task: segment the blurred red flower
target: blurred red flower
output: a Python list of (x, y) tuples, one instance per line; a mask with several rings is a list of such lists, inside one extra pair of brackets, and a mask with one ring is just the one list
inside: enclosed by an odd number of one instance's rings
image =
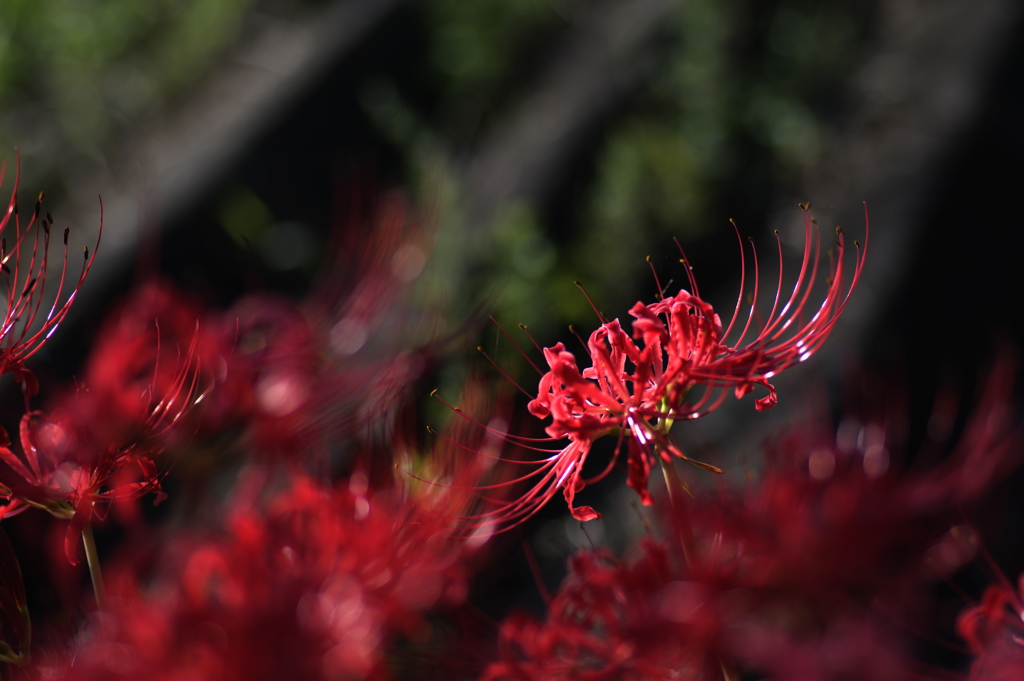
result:
[(162, 385), (160, 394), (155, 394), (157, 379), (153, 379), (148, 389), (119, 404), (82, 386), (59, 401), (48, 416), (36, 410), (24, 414), (19, 428), (20, 454), (15, 453), (6, 432), (0, 429), (0, 495), (11, 501), (1, 509), (3, 518), (18, 513), (30, 506), (44, 509), (56, 517), (70, 520), (65, 540), (65, 551), (71, 563), (77, 563), (76, 545), (85, 526), (95, 514), (103, 517), (110, 502), (137, 498), (154, 491), (158, 502), (163, 498), (160, 484), (163, 476), (154, 458), (167, 447), (177, 424), (200, 398), (194, 342), (177, 361), (170, 382)]
[(1019, 577), (1017, 589), (1004, 577), (999, 574), (997, 584), (990, 586), (983, 595), (981, 602), (966, 609), (959, 615), (958, 628), (960, 635), (968, 644), (970, 651), (975, 657), (967, 681), (1014, 681), (1024, 677), (1024, 601), (1021, 596), (1024, 591), (1024, 574)]
[[(1013, 363), (1004, 355), (980, 386), (981, 399), (943, 462), (927, 472), (903, 473), (890, 460), (899, 456), (885, 420), (847, 417), (837, 432), (816, 423), (797, 426), (768, 440), (763, 470), (745, 485), (696, 495), (661, 515), (668, 529), (666, 542), (642, 541), (633, 562), (622, 561), (600, 548), (574, 555), (569, 573), (541, 621), (526, 614), (513, 614), (501, 627), (498, 661), (483, 676), (488, 681), (548, 679), (675, 679), (736, 679), (749, 672), (760, 678), (824, 681), (926, 678), (908, 639), (933, 581), (945, 580), (975, 556), (980, 540), (962, 518), (1019, 458), (1021, 435), (1013, 423)], [(959, 630), (977, 657), (970, 679), (1017, 679), (1024, 667), (1023, 599), (1005, 582), (987, 591), (982, 603), (961, 615)]]
[(429, 610), (460, 605), (466, 596), (468, 576), (460, 561), (462, 543), (451, 539), (434, 516), (419, 513), (411, 503), (367, 487), (366, 477), (356, 473), (346, 485), (332, 489), (303, 476), (291, 476), (283, 486), (259, 471), (236, 489), (223, 535), (182, 535), (111, 570), (109, 609), (96, 614), (80, 644), (58, 662), (43, 662), (62, 669), (46, 672), (68, 679), (244, 680), (389, 678), (384, 651), (398, 637), (415, 636)]

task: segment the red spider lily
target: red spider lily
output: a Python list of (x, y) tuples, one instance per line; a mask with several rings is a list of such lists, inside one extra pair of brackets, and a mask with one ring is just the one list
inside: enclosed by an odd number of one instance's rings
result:
[(226, 332), (238, 337), (227, 361), (228, 373), (238, 379), (244, 399), (235, 405), (235, 414), (247, 422), (253, 442), (260, 451), (279, 453), (290, 456), (293, 452), (315, 450), (324, 446), (326, 428), (322, 413), (331, 403), (328, 395), (334, 386), (345, 377), (334, 372), (328, 362), (326, 334), (318, 334), (308, 318), (288, 300), (266, 295), (254, 295), (243, 299), (221, 318), (222, 348)]
[(1019, 579), (1017, 590), (1005, 577), (999, 576), (999, 583), (989, 587), (984, 594), (981, 602), (967, 609), (960, 614), (957, 625), (958, 631), (976, 657), (971, 667), (968, 681), (1013, 681), (1024, 677), (1024, 601), (1020, 594), (1024, 594), (1024, 574)]
[(526, 615), (513, 615), (502, 626), (500, 634), (500, 661), (489, 666), (483, 677), (484, 681), (609, 681), (626, 678), (653, 681), (674, 679), (717, 680), (720, 676), (718, 641), (721, 635), (717, 613), (699, 584), (675, 580), (665, 548), (650, 541), (641, 544), (639, 557), (628, 565), (604, 551), (584, 552), (572, 557), (569, 576), (550, 605), (543, 624)]
[[(742, 594), (737, 633), (730, 637), (729, 651), (744, 666), (755, 668), (774, 678), (841, 679), (922, 678), (912, 672), (915, 665), (902, 650), (906, 626), (892, 628), (893, 622), (913, 622), (932, 580), (945, 580), (976, 555), (978, 535), (962, 521), (964, 513), (980, 502), (1008, 468), (1019, 463), (1020, 431), (1014, 429), (1012, 365), (1004, 355), (979, 387), (981, 400), (965, 423), (963, 434), (943, 463), (930, 471), (901, 473), (889, 460), (897, 457), (886, 422), (846, 418), (837, 435), (816, 425), (795, 428), (769, 441), (764, 470), (757, 481), (731, 493), (725, 491), (713, 497), (697, 496), (671, 523), (689, 527), (693, 549), (686, 553), (691, 577), (723, 594)], [(984, 639), (985, 627), (970, 625), (968, 640)]]
[[(543, 351), (550, 370), (542, 375), (536, 397), (528, 406), (534, 416), (553, 419), (546, 431), (552, 440), (569, 440), (561, 450), (536, 449), (531, 444), (538, 441), (508, 435), (508, 440), (546, 456), (526, 464), (537, 466), (534, 472), (503, 484), (515, 484), (538, 477), (525, 495), (488, 513), (466, 519), (470, 525), (497, 521), (512, 524), (524, 521), (561, 489), (575, 519), (584, 521), (600, 517), (590, 506), (573, 507), (573, 499), (586, 483), (603, 478), (613, 467), (625, 442), (628, 452), (628, 482), (646, 506), (653, 502), (647, 488), (650, 471), (659, 459), (669, 466), (676, 457), (717, 473), (718, 468), (689, 459), (667, 436), (673, 422), (704, 416), (723, 402), (730, 388), (738, 399), (762, 385), (769, 393), (754, 404), (758, 410), (771, 408), (778, 400), (769, 380), (780, 371), (807, 359), (824, 343), (860, 278), (865, 259), (858, 243), (850, 284), (846, 285), (845, 236), (838, 228), (836, 250), (831, 252), (826, 296), (807, 320), (810, 295), (819, 276), (820, 234), (807, 206), (803, 206), (805, 245), (800, 271), (788, 299), (783, 299), (780, 243), (780, 273), (771, 310), (753, 332), (760, 286), (755, 251), (755, 278), (746, 320), (739, 314), (746, 287), (745, 256), (741, 258), (742, 283), (733, 317), (725, 328), (712, 307), (700, 298), (696, 283), (687, 267), (692, 293), (685, 290), (651, 304), (637, 303), (629, 312), (634, 318), (632, 339), (616, 320), (604, 321), (585, 344), (591, 365), (580, 372), (575, 356), (560, 343)], [(582, 471), (594, 441), (607, 434), (619, 438), (612, 460), (600, 475), (584, 481)]]
[(308, 397), (312, 407), (303, 410), (312, 417), (307, 425), (329, 438), (369, 426), (380, 427), (383, 422), (394, 417), (400, 397), (419, 376), (443, 335), (438, 329), (438, 313), (412, 308), (409, 296), (430, 255), (434, 235), (432, 221), (413, 211), (407, 198), (398, 192), (385, 195), (363, 213), (358, 200), (343, 226), (334, 230), (321, 276), (298, 310), (307, 321), (317, 352), (327, 359), (311, 369), (317, 378), (317, 391)]
[(633, 562), (620, 561), (605, 550), (585, 551), (571, 558), (570, 573), (549, 606), (543, 623), (524, 613), (511, 615), (502, 625), (499, 637), (499, 661), (488, 666), (482, 681), (611, 681), (622, 679), (657, 681), (683, 678), (698, 681), (732, 681), (742, 677), (740, 671), (758, 671), (756, 679), (771, 671), (767, 678), (830, 681), (853, 678), (877, 681), (912, 678), (906, 671), (913, 666), (885, 630), (854, 609), (821, 621), (801, 618), (802, 613), (786, 600), (786, 594), (758, 593), (674, 567), (665, 546), (648, 540), (641, 543), (638, 557)]
[[(77, 281), (62, 302), (68, 273), (68, 243), (69, 229), (65, 228), (63, 235), (64, 250), (59, 282), (49, 309), (44, 308), (49, 265), (49, 250), (53, 217), (42, 210), (43, 193), (39, 196), (28, 223), (23, 226), (16, 196), (20, 174), (19, 165), (7, 210), (0, 221), (0, 266), (6, 287), (6, 312), (0, 327), (0, 373), (12, 372), (17, 380), (23, 384), (28, 398), (38, 393), (38, 381), (24, 365), (25, 360), (34, 355), (66, 316), (94, 261), (102, 229), (102, 202), (100, 208), (100, 226), (96, 244), (90, 256), (89, 247), (85, 248), (82, 268)], [(0, 165), (0, 184), (5, 174), (6, 163)], [(8, 231), (13, 224), (13, 235)]]
[(889, 460), (898, 457), (885, 424), (874, 419), (861, 423), (848, 416), (835, 437), (830, 430), (815, 425), (798, 427), (771, 439), (766, 447), (765, 466), (758, 482), (736, 494), (716, 500), (695, 501), (678, 522), (690, 522), (712, 551), (695, 559), (712, 567), (727, 559), (735, 585), (801, 593), (801, 599), (819, 609), (854, 595), (866, 597), (893, 586), (906, 575), (924, 572), (944, 580), (977, 552), (977, 534), (963, 522), (963, 513), (982, 498), (1003, 473), (1020, 462), (1021, 433), (1012, 427), (1013, 371), (1005, 357), (979, 386), (982, 398), (966, 422), (964, 432), (941, 466), (925, 472), (900, 474)]
[(138, 398), (146, 408), (129, 428), (122, 413), (111, 413), (107, 404), (82, 386), (47, 417), (35, 410), (22, 417), (19, 433), (21, 456), (14, 452), (6, 432), (0, 433), (0, 493), (10, 500), (0, 514), (5, 517), (21, 512), (30, 506), (44, 509), (56, 517), (71, 520), (65, 538), (65, 550), (70, 563), (77, 564), (76, 544), (85, 526), (93, 516), (103, 517), (109, 504), (114, 501), (138, 498), (152, 492), (157, 493), (157, 502), (163, 499), (160, 483), (163, 476), (153, 458), (165, 448), (174, 427), (202, 397), (198, 390), (199, 372), (194, 359), (194, 342), (182, 360), (174, 380), (161, 395), (154, 395), (152, 388)]
[[(884, 424), (846, 421), (838, 437), (818, 426), (795, 428), (770, 441), (761, 478), (742, 489), (692, 497), (684, 513), (673, 507), (669, 528), (685, 524), (693, 548), (643, 541), (638, 560), (628, 564), (599, 549), (574, 556), (568, 577), (550, 604), (543, 623), (527, 615), (513, 615), (501, 627), (500, 660), (489, 667), (485, 681), (588, 679), (737, 679), (746, 671), (759, 678), (823, 681), (930, 678), (910, 656), (904, 623), (912, 619), (929, 585), (921, 573), (944, 579), (970, 559), (977, 549), (977, 534), (958, 522), (1016, 457), (1020, 440), (1013, 430), (1011, 368), (1004, 357), (981, 387), (982, 399), (946, 463), (931, 472), (900, 475), (889, 464), (891, 444)], [(1019, 679), (1024, 659), (1024, 600), (1003, 583), (961, 617), (960, 631), (978, 657), (977, 670), (999, 669), (1002, 676), (976, 673), (972, 679)]]
[(418, 375), (420, 362), (413, 352), (377, 346), (380, 356), (342, 356), (336, 351), (332, 327), (284, 298), (264, 294), (247, 296), (225, 313), (214, 314), (202, 347), (208, 367), (222, 367), (214, 376), (216, 383), (206, 410), (212, 420), (203, 427), (211, 430), (233, 421), (245, 423), (253, 450), (291, 459), (295, 451), (325, 452), (331, 439), (374, 422), (389, 410), (411, 376)]
[[(201, 317), (201, 310), (170, 286), (154, 280), (133, 288), (133, 292), (107, 315), (100, 326), (82, 374), (84, 383), (97, 403), (105, 406), (104, 418), (96, 423), (109, 431), (103, 436), (109, 439), (119, 439), (137, 429), (137, 424), (147, 416), (154, 396), (173, 395), (181, 378), (181, 348), (188, 348), (196, 364), (208, 374), (216, 362), (207, 350), (207, 342), (211, 334), (205, 323), (197, 329), (197, 322)], [(203, 375), (204, 385), (213, 382), (210, 376)]]
[(696, 498), (675, 522), (692, 526), (698, 551), (691, 556), (694, 569), (728, 573), (733, 586), (762, 589), (770, 593), (786, 592), (814, 609), (826, 609), (853, 596), (865, 600), (900, 583), (908, 574), (917, 577), (922, 573), (944, 580), (976, 554), (977, 534), (962, 521), (964, 513), (978, 503), (1007, 470), (1020, 463), (1021, 430), (1014, 428), (1012, 362), (1004, 355), (979, 385), (980, 401), (966, 420), (962, 436), (950, 447), (943, 463), (928, 471), (899, 472), (900, 451), (894, 447), (891, 432), (903, 426), (890, 420), (845, 418), (837, 433), (817, 422), (794, 427), (766, 441), (764, 469), (755, 482), (712, 499)]
[[(227, 310), (203, 309), (166, 281), (154, 280), (140, 284), (104, 325), (87, 370), (87, 383), (119, 407), (136, 405), (135, 395), (154, 363), (161, 360), (157, 339), (164, 338), (164, 356), (179, 343), (189, 343), (196, 317), (204, 317), (196, 352), (202, 364), (204, 385), (210, 385), (197, 428), (200, 433), (219, 433), (242, 426), (248, 451), (290, 458), (297, 451), (325, 453), (337, 436), (366, 426), (393, 412), (399, 395), (421, 370), (424, 353), (409, 347), (418, 335), (395, 302), (421, 269), (427, 253), (426, 230), (414, 219), (403, 199), (388, 199), (372, 214), (369, 232), (360, 233), (364, 225), (356, 222), (337, 231), (337, 253), (332, 249), (316, 287), (301, 304), (267, 292), (247, 295)], [(174, 377), (165, 370), (156, 380), (166, 382)], [(337, 263), (348, 260), (352, 266), (344, 270)], [(152, 320), (160, 319), (159, 335)]]
[[(725, 562), (713, 569), (677, 567), (665, 546), (648, 540), (641, 543), (639, 558), (629, 563), (617, 559), (604, 550), (585, 551), (572, 558), (570, 573), (549, 606), (543, 623), (526, 614), (514, 614), (501, 625), (498, 662), (493, 663), (482, 677), (486, 681), (609, 681), (627, 678), (654, 681), (684, 678), (699, 681), (729, 681), (743, 677), (738, 672), (757, 672), (756, 678), (836, 681), (854, 678), (875, 681), (913, 678), (913, 664), (885, 617), (878, 617), (852, 596), (825, 612), (812, 610), (789, 581), (760, 585), (745, 583)], [(828, 573), (815, 576), (828, 581)]]
[[(148, 405), (139, 401), (139, 394), (168, 392), (178, 379), (175, 357), (179, 344), (192, 343), (204, 386), (209, 386), (202, 410), (196, 413), (194, 427), (198, 433), (217, 433), (245, 424), (250, 438), (246, 448), (260, 452), (289, 452), (308, 449), (322, 443), (324, 435), (322, 412), (325, 408), (327, 392), (340, 380), (327, 365), (327, 334), (316, 335), (305, 317), (289, 300), (265, 294), (248, 296), (228, 311), (203, 310), (169, 282), (153, 280), (139, 286), (104, 323), (84, 373), (87, 386), (126, 424), (132, 425)], [(195, 320), (201, 316), (206, 318), (198, 331)]]
[(418, 631), (428, 610), (459, 605), (466, 596), (467, 576), (460, 562), (460, 543), (450, 540), (433, 519), (420, 514), (410, 505), (367, 488), (365, 478), (357, 474), (345, 486), (332, 489), (302, 476), (288, 479), (285, 488), (261, 500), (263, 483), (244, 484), (232, 504), (224, 537), (186, 537), (163, 543), (156, 560), (146, 561), (158, 567), (141, 589), (137, 563), (111, 569), (110, 608), (95, 621), (88, 638), (65, 659), (65, 679), (247, 680), (276, 679), (386, 679), (389, 675), (384, 659), (387, 643)]

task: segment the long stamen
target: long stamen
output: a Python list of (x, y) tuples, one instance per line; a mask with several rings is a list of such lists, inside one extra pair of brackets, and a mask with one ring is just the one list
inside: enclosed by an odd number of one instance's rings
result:
[(660, 300), (664, 298), (664, 289), (661, 285), (657, 273), (656, 269), (655, 269), (650, 255), (646, 256), (646, 261), (649, 266), (657, 288), (657, 292), (656, 299)]
[[(521, 347), (492, 316), (488, 318), (512, 344), (516, 349), (537, 372), (538, 374), (543, 375), (544, 372), (542, 372), (528, 355)], [(520, 328), (525, 329), (525, 325), (520, 325)]]
[(691, 291), (694, 296), (700, 297), (699, 289), (693, 273), (693, 268), (690, 266), (689, 261), (680, 243), (677, 238), (673, 237), (673, 239), (680, 253), (681, 257), (680, 261), (683, 265), (688, 279)]
[[(743, 241), (736, 224), (735, 220), (731, 219), (729, 221), (733, 227), (739, 243), (740, 251), (740, 262), (741, 276), (737, 300), (733, 315), (728, 326), (722, 335), (723, 339), (728, 337), (738, 317), (743, 298), (743, 294), (745, 289), (746, 271), (746, 267)], [(756, 261), (755, 263), (755, 274), (756, 272)], [(736, 343), (739, 344), (741, 340)], [(742, 333), (740, 338), (742, 339)]]
[(521, 323), (518, 325), (521, 330), (527, 337), (538, 351), (543, 351), (539, 344), (529, 332), (528, 327), (524, 324)]
[(482, 346), (478, 346), (477, 349), (495, 368), (502, 376), (525, 395), (528, 397), (533, 397), (532, 394), (527, 391), (516, 382), (498, 365), (496, 361), (491, 358), (483, 348)]
[(598, 317), (602, 324), (607, 323), (607, 320), (597, 307), (590, 295), (587, 292), (582, 283), (578, 281), (574, 281), (574, 284), (579, 288)]

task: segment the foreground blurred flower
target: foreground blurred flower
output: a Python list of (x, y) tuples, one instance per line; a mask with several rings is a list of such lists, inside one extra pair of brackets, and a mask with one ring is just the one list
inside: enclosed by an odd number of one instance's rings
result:
[(499, 642), (501, 661), (490, 665), (483, 677), (483, 681), (549, 681), (633, 679), (655, 681), (683, 678), (696, 681), (716, 679), (720, 669), (715, 649), (719, 626), (711, 607), (702, 607), (705, 597), (697, 584), (683, 598), (665, 600), (666, 596), (679, 591), (675, 585), (686, 586), (685, 582), (675, 582), (666, 549), (655, 542), (645, 541), (639, 546), (639, 555), (630, 564), (618, 560), (607, 551), (582, 552), (571, 560), (569, 575), (548, 607), (547, 619), (542, 623), (525, 614), (515, 614), (502, 625)]
[(968, 644), (970, 651), (975, 657), (967, 681), (1016, 681), (1024, 677), (1024, 598), (1024, 575), (1020, 576), (1017, 587), (1000, 575), (998, 583), (989, 587), (984, 594), (981, 602), (964, 610), (958, 619), (958, 629), (961, 636)]
[[(368, 215), (342, 225), (332, 237), (342, 242), (328, 248), (323, 270), (313, 290), (299, 302), (268, 292), (249, 293), (227, 309), (204, 307), (167, 280), (153, 279), (141, 283), (105, 320), (86, 368), (86, 382), (117, 411), (127, 413), (136, 407), (138, 393), (150, 379), (160, 387), (174, 383), (175, 349), (194, 343), (206, 398), (192, 425), (201, 438), (207, 436), (222, 443), (228, 434), (240, 444), (230, 450), (294, 460), (298, 451), (323, 461), (343, 436), (376, 425), (392, 416), (403, 391), (419, 374), (430, 351), (433, 332), (428, 315), (407, 313), (402, 297), (421, 270), (428, 251), (429, 229), (400, 197), (386, 197)], [(212, 462), (191, 460), (201, 468)], [(195, 330), (196, 319), (203, 320), (199, 332)]]
[(41, 508), (56, 517), (70, 520), (65, 542), (67, 558), (77, 564), (76, 543), (94, 514), (103, 517), (110, 502), (136, 498), (151, 492), (156, 493), (158, 503), (162, 498), (160, 484), (163, 476), (154, 459), (165, 449), (176, 425), (201, 398), (194, 342), (176, 364), (173, 380), (157, 395), (155, 379), (142, 394), (136, 393), (131, 407), (113, 408), (111, 403), (82, 386), (58, 403), (48, 416), (38, 411), (27, 412), (22, 418), (19, 431), (21, 455), (15, 453), (7, 433), (0, 430), (0, 495), (11, 500), (0, 511), (0, 517), (8, 517), (31, 507)]
[[(779, 681), (884, 681), (929, 678), (925, 666), (914, 659), (908, 635), (930, 588), (970, 561), (978, 549), (978, 537), (962, 518), (1020, 457), (1020, 433), (1014, 430), (1012, 363), (1004, 357), (981, 385), (979, 402), (944, 463), (927, 472), (900, 474), (890, 463), (894, 445), (882, 420), (847, 418), (836, 432), (815, 424), (799, 426), (769, 440), (763, 472), (754, 483), (688, 499), (686, 509), (659, 514), (671, 531), (666, 542), (641, 541), (635, 560), (622, 562), (604, 550), (583, 551), (572, 559), (569, 574), (541, 621), (525, 614), (512, 615), (501, 627), (499, 658), (484, 674), (485, 681), (537, 681), (681, 678), (732, 681), (739, 678), (769, 678)], [(971, 681), (1019, 679), (1024, 666), (1022, 600), (1009, 584), (991, 588), (981, 604), (961, 615), (960, 631), (977, 657)]]
[[(400, 637), (415, 636), (424, 622), (424, 614), (436, 608), (460, 605), (467, 593), (467, 575), (460, 561), (461, 543), (450, 539), (434, 516), (419, 513), (413, 504), (367, 486), (366, 476), (356, 473), (342, 486), (331, 488), (303, 476), (292, 476), (279, 491), (266, 491), (279, 485), (259, 470), (238, 486), (223, 536), (180, 535), (155, 551), (111, 570), (109, 609), (98, 613), (74, 651), (41, 661), (42, 672), (66, 679), (131, 679), (245, 681), (292, 679), (350, 680), (388, 677), (385, 660), (388, 644)], [(152, 576), (140, 580), (146, 565), (152, 566)]]
[[(807, 359), (824, 343), (859, 280), (864, 262), (859, 242), (849, 285), (845, 281), (846, 238), (838, 227), (835, 253), (829, 250), (830, 264), (825, 297), (807, 320), (809, 298), (819, 275), (820, 235), (807, 206), (802, 206), (805, 238), (802, 264), (791, 294), (783, 302), (781, 256), (779, 278), (769, 315), (755, 325), (760, 284), (755, 253), (755, 281), (745, 322), (739, 314), (745, 292), (746, 257), (741, 258), (742, 275), (739, 295), (732, 319), (724, 329), (718, 314), (702, 298), (687, 264), (691, 292), (685, 290), (651, 304), (637, 303), (629, 312), (634, 318), (632, 339), (616, 320), (604, 321), (585, 344), (591, 365), (580, 372), (575, 356), (560, 343), (542, 350), (550, 370), (541, 377), (537, 395), (528, 406), (534, 417), (553, 419), (545, 430), (552, 440), (569, 440), (559, 451), (535, 449), (530, 439), (508, 436), (509, 441), (545, 454), (533, 472), (504, 484), (511, 485), (539, 477), (526, 494), (489, 512), (467, 519), (469, 524), (523, 522), (561, 489), (575, 519), (585, 521), (601, 517), (591, 506), (574, 506), (574, 497), (586, 484), (605, 477), (615, 464), (625, 443), (628, 453), (628, 482), (646, 506), (653, 502), (647, 489), (650, 472), (659, 459), (667, 468), (677, 458), (717, 473), (716, 467), (689, 459), (668, 437), (675, 421), (698, 418), (721, 405), (730, 389), (740, 399), (758, 386), (768, 389), (768, 395), (756, 401), (757, 410), (769, 409), (778, 401), (770, 379), (780, 371)], [(619, 438), (612, 459), (602, 473), (587, 481), (582, 470), (595, 440), (607, 434)], [(752, 339), (748, 336), (754, 326), (759, 327)], [(728, 341), (735, 329), (739, 335)]]

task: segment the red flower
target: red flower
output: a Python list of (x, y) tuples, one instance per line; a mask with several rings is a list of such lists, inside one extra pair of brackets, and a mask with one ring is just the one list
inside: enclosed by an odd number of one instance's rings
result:
[[(828, 428), (802, 426), (771, 439), (760, 478), (736, 490), (723, 489), (687, 499), (685, 513), (672, 507), (664, 545), (644, 540), (638, 560), (626, 564), (603, 550), (584, 551), (571, 559), (570, 572), (541, 621), (525, 614), (512, 615), (501, 627), (498, 661), (488, 668), (484, 681), (770, 678), (822, 681), (920, 678), (904, 628), (919, 617), (922, 596), (930, 586), (921, 573), (944, 579), (970, 559), (977, 549), (977, 534), (962, 523), (963, 514), (1016, 458), (1020, 440), (1013, 423), (1011, 366), (1005, 357), (980, 386), (983, 397), (947, 460), (933, 471), (901, 474), (889, 464), (892, 445), (886, 428), (877, 422), (846, 419), (837, 436)], [(1024, 678), (1024, 600), (1004, 581), (961, 617), (960, 631), (978, 658), (970, 680)], [(691, 547), (680, 546), (685, 531)]]
[(86, 372), (90, 388), (101, 392), (121, 411), (134, 406), (141, 383), (159, 366), (155, 380), (162, 385), (171, 377), (167, 355), (190, 342), (198, 316), (204, 318), (195, 353), (202, 366), (204, 387), (209, 386), (196, 431), (217, 436), (240, 428), (246, 440), (239, 450), (292, 458), (299, 451), (324, 456), (341, 435), (365, 428), (393, 415), (403, 390), (421, 371), (430, 348), (415, 349), (414, 342), (428, 338), (427, 315), (412, 312), (403, 296), (422, 268), (428, 253), (429, 232), (400, 197), (384, 199), (368, 216), (337, 229), (315, 288), (300, 303), (266, 292), (245, 295), (228, 310), (203, 309), (170, 284), (155, 278), (138, 286), (103, 326)]
[(1024, 592), (1024, 575), (1020, 576), (1017, 589), (1002, 576), (999, 583), (989, 587), (984, 594), (981, 602), (963, 611), (958, 618), (957, 627), (961, 637), (967, 642), (971, 652), (976, 656), (968, 677), (968, 681), (1013, 681), (1024, 677), (1024, 602), (1020, 595)]
[[(6, 286), (6, 313), (0, 325), (0, 373), (12, 372), (16, 380), (22, 383), (28, 398), (38, 393), (38, 383), (32, 372), (25, 368), (24, 361), (36, 353), (66, 316), (92, 265), (99, 242), (99, 235), (91, 256), (88, 246), (84, 251), (84, 261), (77, 281), (62, 302), (68, 269), (68, 243), (69, 229), (65, 228), (63, 235), (64, 253), (57, 290), (49, 309), (43, 308), (49, 266), (49, 249), (53, 219), (51, 215), (42, 211), (43, 193), (40, 194), (27, 224), (22, 226), (17, 197), (20, 168), (19, 164), (7, 210), (0, 221), (0, 274)], [(0, 181), (2, 183), (6, 168), (6, 163), (0, 165)], [(102, 233), (102, 203), (99, 232)], [(8, 232), (13, 223), (14, 233)]]
[[(760, 280), (755, 276), (751, 306), (744, 323), (739, 314), (746, 281), (741, 279), (739, 300), (731, 320), (725, 329), (711, 305), (701, 299), (691, 274), (692, 293), (685, 290), (651, 304), (637, 303), (629, 312), (634, 318), (632, 339), (616, 320), (604, 321), (585, 344), (591, 365), (580, 372), (575, 357), (560, 343), (543, 351), (550, 370), (541, 377), (537, 396), (528, 404), (532, 415), (553, 420), (545, 430), (552, 440), (569, 440), (561, 450), (539, 450), (547, 456), (535, 462), (537, 470), (508, 484), (540, 476), (526, 495), (470, 522), (522, 522), (561, 489), (574, 517), (583, 521), (600, 517), (591, 507), (573, 507), (573, 497), (586, 483), (604, 477), (615, 463), (624, 442), (628, 449), (628, 482), (646, 506), (653, 503), (647, 489), (649, 473), (659, 457), (667, 464), (677, 457), (718, 473), (718, 468), (690, 460), (667, 436), (674, 421), (697, 418), (720, 406), (730, 388), (738, 399), (762, 385), (769, 393), (754, 404), (759, 411), (774, 406), (778, 398), (769, 380), (780, 371), (807, 359), (824, 343), (860, 277), (864, 261), (859, 242), (850, 284), (844, 284), (846, 239), (839, 228), (835, 253), (831, 252), (826, 295), (811, 317), (805, 320), (810, 295), (817, 278), (821, 243), (816, 224), (804, 205), (805, 246), (801, 268), (790, 297), (783, 302), (781, 268), (774, 303), (753, 338), (748, 337), (753, 327)], [(585, 481), (581, 472), (595, 440), (609, 434), (619, 438), (611, 464), (597, 478)], [(508, 440), (524, 444), (528, 441), (509, 436)], [(727, 340), (742, 325), (736, 339)]]
[(392, 640), (419, 632), (428, 610), (460, 604), (466, 596), (467, 576), (460, 560), (461, 543), (452, 540), (432, 517), (418, 513), (412, 505), (367, 488), (367, 479), (356, 473), (346, 486), (333, 489), (298, 475), (287, 480), (285, 488), (266, 496), (263, 483), (277, 484), (268, 476), (254, 485), (242, 483), (222, 536), (182, 536), (162, 543), (155, 556), (143, 556), (156, 573), (140, 580), (139, 564), (133, 562), (111, 569), (109, 610), (94, 620), (87, 636), (62, 662), (67, 679), (253, 680), (268, 679), (388, 679), (385, 654)]
[[(44, 509), (56, 517), (71, 520), (65, 539), (65, 548), (68, 560), (77, 565), (76, 542), (94, 514), (104, 517), (109, 502), (140, 497), (151, 492), (158, 493), (157, 502), (162, 499), (160, 485), (163, 476), (153, 459), (165, 448), (174, 427), (201, 397), (198, 393), (198, 368), (194, 360), (195, 342), (181, 360), (173, 381), (163, 385), (163, 393), (155, 395), (152, 387), (141, 395), (136, 395), (136, 407), (112, 414), (109, 401), (98, 397), (83, 386), (59, 404), (48, 417), (35, 410), (22, 417), (19, 433), (22, 454), (16, 454), (6, 433), (0, 429), (0, 495), (11, 500), (0, 511), (0, 518), (16, 514), (31, 506)], [(133, 421), (125, 420), (126, 413), (137, 414)]]
[(512, 615), (501, 627), (499, 643), (500, 661), (487, 668), (483, 681), (609, 681), (628, 678), (652, 681), (682, 678), (698, 680), (720, 678), (718, 643), (720, 628), (715, 607), (699, 583), (675, 580), (665, 548), (649, 540), (641, 544), (639, 557), (632, 563), (621, 562), (605, 551), (583, 552), (571, 558), (569, 575), (550, 605), (544, 623), (523, 614)]

